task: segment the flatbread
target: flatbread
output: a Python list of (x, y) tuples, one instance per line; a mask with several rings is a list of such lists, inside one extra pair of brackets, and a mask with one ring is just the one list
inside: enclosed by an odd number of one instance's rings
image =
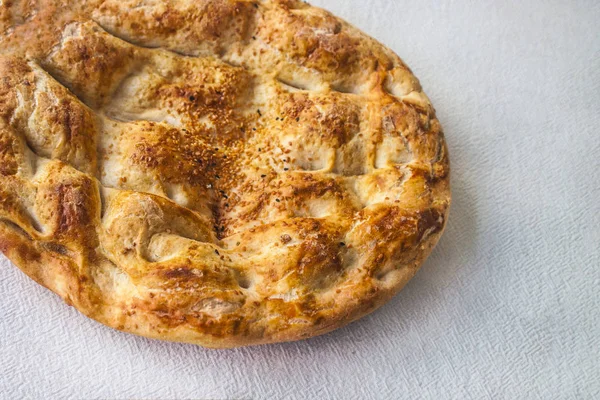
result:
[(376, 309), (396, 294), (415, 273), (443, 233), (450, 201), (448, 153), (436, 113), (411, 71), (392, 51), (326, 11), (295, 0), (184, 0), (2, 1), (0, 6), (0, 250), (31, 278), (55, 292), (85, 315), (111, 327), (152, 338), (194, 343), (209, 347), (232, 347), (302, 339), (331, 331)]

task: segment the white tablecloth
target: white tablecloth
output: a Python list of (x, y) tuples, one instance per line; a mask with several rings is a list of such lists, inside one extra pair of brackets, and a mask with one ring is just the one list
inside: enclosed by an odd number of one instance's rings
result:
[(223, 351), (149, 340), (114, 331), (84, 318), (49, 292), (33, 283), (0, 255), (0, 396), (10, 399), (23, 397), (44, 398), (426, 398), (521, 399), (600, 398), (600, 2), (592, 0), (465, 1), (437, 0), (313, 0), (366, 31), (399, 53), (421, 80), (445, 128), (452, 161), (454, 199), (448, 227), (438, 247), (414, 280), (391, 302), (372, 315), (331, 334), (302, 342)]

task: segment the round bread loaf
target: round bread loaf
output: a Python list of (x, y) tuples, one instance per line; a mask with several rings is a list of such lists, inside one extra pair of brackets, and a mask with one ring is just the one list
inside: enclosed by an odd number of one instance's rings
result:
[(209, 347), (231, 347), (301, 339), (331, 331), (376, 309), (396, 294), (415, 273), (442, 234), (450, 202), (448, 156), (442, 130), (429, 101), (409, 68), (390, 50), (330, 13), (296, 0), (113, 0), (81, 1), (38, 0), (0, 3), (0, 250), (30, 277), (53, 291), (84, 314), (111, 327), (152, 338), (194, 343)]

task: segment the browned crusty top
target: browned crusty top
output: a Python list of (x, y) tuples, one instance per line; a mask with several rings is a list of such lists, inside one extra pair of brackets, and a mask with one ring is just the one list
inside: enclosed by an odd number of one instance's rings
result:
[(441, 235), (450, 202), (448, 157), (441, 128), (431, 104), (407, 66), (388, 49), (330, 13), (296, 0), (98, 0), (94, 1), (18, 0), (0, 2), (0, 250), (34, 279), (53, 290), (86, 315), (112, 327), (155, 338), (191, 342), (211, 347), (228, 347), (297, 339), (330, 331), (369, 312), (389, 299), (412, 277)]

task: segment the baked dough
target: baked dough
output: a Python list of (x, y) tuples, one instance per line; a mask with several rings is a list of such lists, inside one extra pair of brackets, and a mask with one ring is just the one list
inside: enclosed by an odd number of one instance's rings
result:
[(89, 317), (114, 328), (149, 337), (222, 348), (301, 339), (330, 331), (369, 313), (390, 299), (415, 273), (442, 234), (450, 202), (448, 156), (442, 130), (429, 101), (409, 68), (390, 50), (324, 10), (293, 0), (109, 0), (85, 1), (23, 0), (0, 2), (0, 250), (25, 273)]

